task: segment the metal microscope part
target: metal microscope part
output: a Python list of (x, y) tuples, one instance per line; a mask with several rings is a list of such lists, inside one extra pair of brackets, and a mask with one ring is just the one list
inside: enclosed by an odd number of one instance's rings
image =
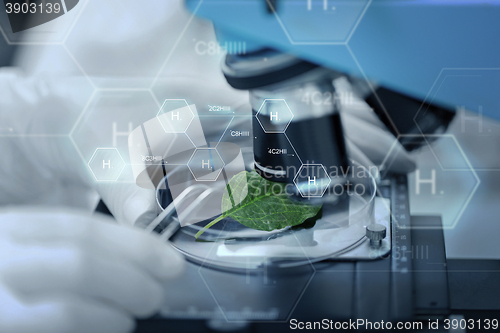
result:
[[(371, 1), (336, 1), (335, 10), (323, 10), (322, 5), (328, 1), (277, 1), (270, 11), (264, 0), (229, 1), (206, 0), (200, 5), (200, 0), (186, 0), (187, 7), (198, 16), (212, 21), (216, 29), (218, 40), (222, 42), (234, 40), (244, 41), (254, 49), (269, 47), (328, 68), (376, 81), (382, 86), (418, 100), (425, 100), (434, 82), (438, 85), (445, 83), (441, 89), (430, 96), (438, 105), (459, 106), (475, 112), (481, 104), (483, 116), (498, 118), (498, 75), (500, 44), (491, 42), (493, 32), (498, 31), (500, 6), (492, 5), (497, 1), (417, 1), (395, 0)], [(353, 21), (341, 14), (344, 9), (348, 12), (358, 5), (361, 17), (353, 14)], [(396, 24), (397, 29), (388, 29), (388, 24)], [(333, 45), (348, 43), (349, 47)], [(458, 80), (454, 75), (467, 76)], [(469, 75), (478, 75), (474, 80)], [(312, 4), (312, 9), (308, 10), (308, 4)], [(456, 22), (468, 22), (463, 25)], [(425, 28), (420, 24), (425, 21)]]
[[(316, 80), (290, 86), (274, 87), (268, 90), (263, 89), (251, 91), (250, 96), (254, 117), (253, 121), (255, 162), (259, 173), (272, 181), (292, 183), (295, 176), (303, 164), (322, 164), (328, 171), (332, 167), (343, 168), (347, 167), (347, 159), (343, 131), (334, 90), (330, 80), (323, 77)], [(286, 131), (282, 131), (284, 124), (272, 121), (273, 107), (261, 108), (267, 99), (285, 100), (293, 115), (293, 119), (286, 127)], [(332, 96), (330, 101), (321, 105), (307, 104), (302, 101), (302, 96), (309, 91), (315, 91), (322, 95)], [(278, 154), (273, 150), (278, 149)], [(276, 115), (278, 110), (274, 110)]]
[(269, 49), (262, 49), (255, 52), (240, 55), (228, 54), (222, 63), (221, 67), (227, 81), (233, 88), (243, 90), (249, 90), (278, 83), (295, 77), (318, 67), (318, 65), (302, 60), (291, 55), (279, 52)]
[(386, 236), (386, 228), (385, 226), (380, 224), (374, 223), (375, 224), (371, 224), (366, 227), (366, 237), (371, 240), (370, 241), (370, 245), (374, 247), (380, 247), (382, 241)]
[[(254, 150), (256, 171), (264, 177), (272, 181), (292, 184), (302, 166), (311, 164), (323, 166), (325, 170), (333, 167), (345, 169), (348, 165), (343, 132), (339, 112), (339, 108), (332, 81), (341, 74), (275, 51), (267, 49), (245, 55), (228, 55), (222, 65), (223, 71), (229, 83), (237, 89), (250, 89), (250, 100), (254, 114), (253, 123)], [(319, 103), (303, 99), (309, 93), (316, 93), (323, 97)]]
[(406, 149), (410, 151), (420, 147), (425, 143), (425, 140), (432, 140), (431, 136), (425, 139), (416, 135), (421, 134), (439, 134), (445, 132), (455, 115), (455, 112), (448, 107), (424, 102), (383, 87), (377, 86), (377, 84), (369, 84), (364, 80), (352, 77), (348, 78), (355, 92), (369, 104), (377, 115), (391, 132), (397, 137), (401, 135), (406, 135), (399, 138), (400, 142)]
[[(334, 87), (332, 83), (334, 79), (338, 78), (342, 74), (319, 67), (297, 76), (284, 82), (255, 89), (250, 92), (250, 103), (254, 110), (258, 110), (266, 99), (278, 98), (286, 100), (287, 104), (293, 112), (293, 121), (297, 121), (327, 116), (336, 112), (338, 108)], [(304, 97), (313, 95), (324, 97), (324, 100), (320, 98), (312, 100), (306, 101)], [(261, 110), (261, 114), (270, 116), (270, 109)]]

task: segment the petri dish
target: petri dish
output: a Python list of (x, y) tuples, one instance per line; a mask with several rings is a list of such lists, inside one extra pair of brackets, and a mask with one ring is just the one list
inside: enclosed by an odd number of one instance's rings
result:
[[(350, 167), (357, 170), (344, 177), (343, 185), (329, 188), (325, 194), (325, 198), (320, 216), (315, 219), (310, 219), (301, 225), (268, 232), (249, 228), (228, 217), (208, 229), (196, 240), (195, 235), (214, 219), (221, 214), (220, 202), (226, 186), (225, 180), (204, 185), (196, 184), (185, 171), (180, 169), (162, 180), (157, 186), (157, 200), (160, 212), (170, 208), (173, 212), (167, 216), (157, 228), (157, 233), (177, 225), (176, 232), (169, 235), (170, 244), (192, 261), (202, 265), (234, 271), (262, 269), (271, 265), (281, 267), (294, 267), (337, 257), (357, 247), (366, 242), (365, 227), (375, 221), (376, 181), (373, 175), (361, 164), (351, 161)], [(169, 179), (174, 179), (178, 182), (185, 176), (187, 194), (182, 198), (183, 204), (176, 203), (182, 213), (172, 210), (173, 200), (169, 190)], [(180, 215), (191, 215), (192, 220), (201, 219), (195, 223), (183, 224)], [(211, 211), (209, 218), (202, 219), (196, 216), (207, 216), (207, 211)], [(328, 196), (336, 196), (335, 200), (328, 200)]]

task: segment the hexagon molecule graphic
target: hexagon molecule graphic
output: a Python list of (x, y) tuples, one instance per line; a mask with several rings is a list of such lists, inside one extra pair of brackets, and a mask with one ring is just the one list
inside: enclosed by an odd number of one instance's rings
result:
[(89, 168), (97, 181), (116, 181), (119, 177), (125, 166), (125, 162), (116, 148), (98, 148), (96, 150), (88, 163)]
[[(346, 44), (354, 32), (371, 2), (371, 0), (297, 0), (293, 1), (282, 1), (277, 3), (274, 13), (277, 20), (291, 44), (302, 45), (325, 45)], [(270, 0), (266, 1), (270, 4)]]
[[(418, 161), (416, 170), (408, 175), (408, 192), (413, 211), (420, 215), (430, 214), (441, 215), (443, 225), (438, 228), (451, 229), (456, 227), (478, 187), (480, 183), (480, 179), (472, 167), (468, 158), (464, 153), (462, 148), (453, 134), (430, 134), (425, 136), (427, 141), (434, 140), (418, 150), (414, 158)], [(385, 158), (385, 170), (390, 166), (403, 151), (399, 148), (396, 140)], [(403, 135), (399, 137), (421, 138), (421, 135)], [(438, 227), (426, 226), (421, 227), (431, 229)], [(399, 219), (394, 219), (397, 226)]]
[(199, 181), (215, 181), (220, 174), (225, 164), (216, 148), (197, 148), (191, 157), (188, 163), (188, 167), (196, 180)]
[(263, 129), (265, 133), (284, 133), (289, 125), (293, 118), (293, 114), (288, 105), (284, 99), (266, 99), (263, 103), (255, 116)]
[(331, 183), (331, 179), (328, 174), (325, 168), (322, 164), (303, 164), (299, 170), (294, 178), (294, 182), (298, 190), (302, 197), (310, 198), (313, 197), (322, 197)]
[(185, 99), (167, 99), (163, 104), (157, 114), (157, 118), (164, 130), (168, 133), (185, 133), (185, 132), (193, 120), (194, 118), (194, 114)]

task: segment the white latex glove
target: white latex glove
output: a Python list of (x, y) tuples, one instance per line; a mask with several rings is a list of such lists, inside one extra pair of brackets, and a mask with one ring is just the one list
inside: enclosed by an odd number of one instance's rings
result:
[(70, 210), (24, 209), (5, 209), (0, 211), (0, 314), (0, 332), (18, 333), (99, 332), (114, 333), (131, 331), (134, 326), (134, 317), (142, 318), (154, 314), (163, 303), (164, 295), (161, 283), (181, 273), (184, 261), (178, 253), (158, 238), (138, 229), (114, 224), (112, 220), (104, 216), (91, 216)]
[[(131, 225), (141, 219), (153, 220), (154, 216), (154, 191), (147, 191), (130, 183), (97, 183), (93, 178), (85, 162), (79, 157), (68, 136), (62, 134), (64, 125), (77, 117), (82, 109), (79, 87), (83, 85), (85, 79), (80, 77), (48, 78), (41, 76), (26, 77), (17, 69), (0, 69), (0, 122), (12, 137), (0, 136), (0, 148), (4, 155), (0, 165), (1, 178), (0, 183), (0, 204), (33, 204), (74, 206), (93, 210), (97, 201), (96, 190), (112, 211), (120, 223)], [(98, 136), (99, 125), (95, 129)]]

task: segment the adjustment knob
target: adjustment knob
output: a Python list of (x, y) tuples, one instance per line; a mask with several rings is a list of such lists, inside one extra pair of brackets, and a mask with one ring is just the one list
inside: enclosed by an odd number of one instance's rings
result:
[(386, 228), (384, 225), (373, 223), (375, 224), (371, 224), (366, 227), (366, 237), (370, 240), (370, 244), (373, 246), (380, 246), (382, 241), (386, 236)]

